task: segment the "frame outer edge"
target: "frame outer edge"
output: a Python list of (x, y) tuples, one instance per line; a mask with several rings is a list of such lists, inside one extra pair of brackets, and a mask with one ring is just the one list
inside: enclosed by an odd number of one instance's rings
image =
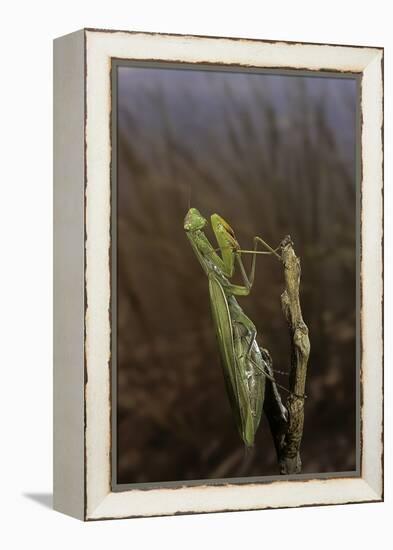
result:
[(363, 445), (362, 476), (376, 495), (379, 500), (383, 500), (383, 319), (383, 51), (379, 50), (364, 70), (362, 81), (362, 155), (366, 153), (362, 159), (362, 210), (361, 221), (362, 243), (362, 258), (361, 273), (363, 284), (361, 314), (366, 316), (366, 322), (362, 324), (362, 368), (363, 394), (362, 419)]
[(84, 215), (85, 132), (84, 127), (85, 109), (84, 40), (85, 32), (81, 30), (54, 40), (53, 51), (54, 129), (54, 163), (53, 167), (54, 189), (53, 215), (54, 219), (53, 245), (54, 249), (53, 332), (54, 355), (53, 360), (53, 487), (54, 494), (53, 505), (55, 510), (80, 519), (85, 520), (84, 399)]

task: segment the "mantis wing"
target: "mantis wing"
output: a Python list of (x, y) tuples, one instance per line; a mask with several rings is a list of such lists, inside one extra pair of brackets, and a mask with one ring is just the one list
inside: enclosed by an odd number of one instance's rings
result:
[(232, 409), (240, 435), (247, 446), (252, 446), (255, 432), (253, 420), (250, 407), (249, 396), (236, 359), (231, 316), (229, 311), (227, 299), (222, 286), (213, 273), (209, 275), (209, 289), (212, 314), (216, 332), (227, 391)]

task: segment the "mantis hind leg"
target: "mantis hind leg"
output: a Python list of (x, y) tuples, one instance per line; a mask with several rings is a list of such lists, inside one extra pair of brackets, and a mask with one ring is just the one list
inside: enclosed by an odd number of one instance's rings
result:
[(247, 345), (246, 350), (244, 355), (248, 358), (250, 357), (254, 344), (257, 345), (256, 342), (257, 331), (255, 326), (251, 320), (246, 316), (239, 306), (233, 311), (232, 309), (232, 322), (235, 324), (240, 325), (241, 329), (241, 337), (247, 341)]
[(256, 343), (255, 345), (257, 332), (255, 327), (246, 315), (240, 309), (232, 319), (236, 359), (240, 369), (241, 374), (248, 389), (249, 404), (253, 418), (258, 416), (258, 401), (261, 397), (260, 384), (260, 378), (263, 373), (261, 369), (255, 369), (255, 363), (259, 358), (253, 356), (260, 355), (259, 348)]

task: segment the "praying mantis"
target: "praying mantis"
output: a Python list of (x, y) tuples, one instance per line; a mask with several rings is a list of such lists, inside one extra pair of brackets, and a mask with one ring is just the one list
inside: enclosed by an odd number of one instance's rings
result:
[[(257, 253), (274, 255), (281, 261), (280, 255), (259, 237), (254, 236), (254, 250), (242, 250), (231, 227), (218, 213), (211, 216), (211, 225), (219, 247), (215, 250), (203, 231), (208, 222), (196, 208), (189, 208), (184, 220), (184, 229), (197, 258), (209, 280), (209, 291), (212, 314), (229, 399), (239, 433), (246, 447), (252, 447), (260, 421), (264, 402), (266, 379), (275, 381), (268, 363), (268, 355), (265, 349), (259, 347), (256, 340), (257, 332), (253, 323), (242, 310), (236, 297), (246, 296), (250, 293), (254, 280)], [(250, 274), (247, 275), (242, 259), (244, 253), (253, 254)], [(244, 285), (232, 284), (231, 279), (234, 273), (236, 264), (239, 268)], [(259, 243), (267, 250), (262, 251), (258, 250)]]

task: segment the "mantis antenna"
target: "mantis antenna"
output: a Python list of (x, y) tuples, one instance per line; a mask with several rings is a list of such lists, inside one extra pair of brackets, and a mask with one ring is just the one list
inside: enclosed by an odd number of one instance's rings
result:
[(191, 201), (191, 197), (192, 189), (191, 183), (189, 184), (188, 195), (188, 210), (190, 210)]

